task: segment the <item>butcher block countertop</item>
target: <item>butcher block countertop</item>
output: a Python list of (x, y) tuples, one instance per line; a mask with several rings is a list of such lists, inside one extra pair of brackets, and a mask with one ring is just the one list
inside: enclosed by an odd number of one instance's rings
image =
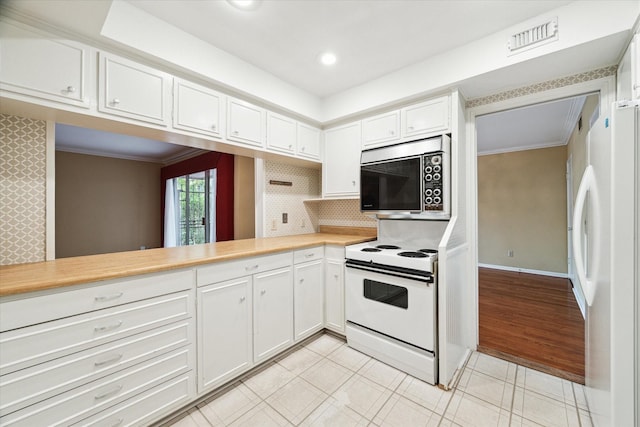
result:
[(172, 248), (163, 248), (67, 258), (44, 262), (4, 266), (0, 266), (0, 296), (5, 296), (57, 288), (72, 285), (191, 267), (211, 263), (305, 248), (326, 244), (346, 246), (372, 240), (376, 237), (353, 234), (314, 233), (300, 235), (238, 240)]

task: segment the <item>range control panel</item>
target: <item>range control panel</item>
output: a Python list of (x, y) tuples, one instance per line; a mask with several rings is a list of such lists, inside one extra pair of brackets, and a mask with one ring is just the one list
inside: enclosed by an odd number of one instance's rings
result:
[(425, 211), (440, 211), (444, 209), (444, 172), (443, 152), (436, 152), (427, 154), (423, 156), (423, 205)]

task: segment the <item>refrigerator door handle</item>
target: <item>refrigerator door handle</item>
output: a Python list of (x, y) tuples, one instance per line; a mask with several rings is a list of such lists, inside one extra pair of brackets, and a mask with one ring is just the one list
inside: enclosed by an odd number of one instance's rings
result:
[[(576, 271), (579, 281), (581, 287), (588, 305), (592, 305), (595, 294), (597, 282), (597, 271), (592, 271), (591, 278), (587, 277), (587, 272), (585, 266), (584, 254), (581, 247), (581, 237), (583, 233), (583, 225), (582, 218), (587, 199), (586, 197), (589, 192), (591, 198), (590, 203), (593, 207), (592, 211), (593, 215), (591, 220), (594, 222), (595, 227), (590, 227), (593, 232), (591, 244), (588, 245), (593, 249), (593, 259), (597, 261), (599, 254), (599, 208), (596, 183), (593, 167), (589, 164), (586, 168), (580, 183), (576, 198), (576, 205), (574, 210), (572, 242)], [(590, 264), (597, 266), (597, 262)]]

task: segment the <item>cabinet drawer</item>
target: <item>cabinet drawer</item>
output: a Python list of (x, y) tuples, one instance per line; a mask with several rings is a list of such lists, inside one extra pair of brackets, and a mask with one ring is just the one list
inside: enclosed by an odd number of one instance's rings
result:
[(0, 333), (0, 376), (8, 373), (92, 347), (190, 317), (190, 308), (192, 307), (191, 294), (184, 292), (104, 310), (63, 319), (7, 332)]
[(143, 276), (130, 280), (122, 280), (85, 285), (81, 287), (70, 287), (71, 290), (57, 292), (52, 294), (0, 302), (0, 331), (5, 331), (101, 309), (189, 289), (194, 285), (194, 272), (190, 270), (168, 273), (163, 273)]
[(138, 395), (120, 404), (105, 410), (74, 425), (75, 426), (134, 426), (148, 425), (152, 422), (158, 420), (184, 405), (189, 401), (194, 393), (193, 378), (193, 373), (189, 372)]
[(324, 246), (318, 246), (311, 248), (298, 250), (294, 251), (294, 264), (298, 264), (303, 262), (316, 260), (324, 258)]
[(170, 325), (121, 340), (77, 353), (5, 375), (0, 377), (0, 387), (2, 391), (2, 401), (0, 401), (0, 416), (10, 413), (27, 406), (41, 401), (76, 387), (142, 362), (160, 354), (188, 345), (191, 327), (189, 321), (184, 321)]
[(4, 426), (50, 426), (69, 425), (75, 421), (92, 415), (101, 410), (124, 401), (148, 389), (177, 376), (188, 372), (190, 359), (189, 349), (181, 349), (122, 371), (116, 374), (71, 390), (67, 392), (10, 414), (0, 419), (0, 423)]
[(201, 286), (244, 276), (284, 267), (292, 264), (292, 256), (291, 252), (285, 252), (272, 255), (268, 255), (256, 257), (244, 258), (232, 261), (216, 263), (210, 266), (198, 268), (197, 273), (197, 285)]

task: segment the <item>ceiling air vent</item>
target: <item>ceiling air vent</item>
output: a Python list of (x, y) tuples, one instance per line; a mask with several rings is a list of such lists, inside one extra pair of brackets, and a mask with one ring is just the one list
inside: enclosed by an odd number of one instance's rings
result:
[(558, 31), (557, 18), (554, 18), (547, 22), (509, 36), (507, 43), (507, 55), (513, 55), (553, 41), (558, 40)]

